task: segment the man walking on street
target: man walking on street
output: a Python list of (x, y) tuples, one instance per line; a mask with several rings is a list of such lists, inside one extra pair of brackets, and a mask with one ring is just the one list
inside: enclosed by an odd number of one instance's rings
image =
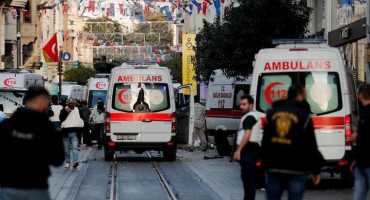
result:
[(60, 119), (62, 123), (61, 126), (62, 127), (63, 139), (65, 147), (65, 158), (66, 162), (65, 167), (67, 170), (70, 166), (70, 148), (72, 145), (73, 163), (73, 167), (75, 168), (79, 165), (78, 158), (78, 143), (77, 132), (84, 126), (84, 122), (81, 118), (82, 115), (80, 111), (75, 105), (76, 105), (76, 101), (74, 99), (70, 98), (67, 102), (68, 106), (61, 111), (60, 115)]
[(255, 200), (255, 178), (256, 164), (258, 160), (259, 148), (260, 148), (258, 142), (259, 142), (260, 126), (260, 120), (257, 115), (256, 111), (253, 111), (254, 105), (254, 100), (250, 95), (246, 95), (241, 97), (240, 107), (242, 112), (244, 115), (241, 119), (237, 136), (236, 145), (237, 143), (237, 149), (233, 156), (233, 160), (240, 161), (241, 169), (241, 177), (243, 182), (244, 190), (244, 200)]
[(58, 132), (61, 131), (61, 123), (59, 117), (60, 117), (60, 113), (63, 108), (64, 107), (58, 104), (58, 97), (56, 96), (52, 96), (52, 101), (51, 110), (52, 110), (54, 114), (53, 116), (49, 118), (51, 122), (54, 126), (55, 128)]
[(370, 95), (370, 85), (366, 84), (361, 86), (358, 92), (358, 98), (363, 108), (360, 111), (360, 117), (358, 129), (358, 133), (352, 135), (353, 141), (356, 141), (356, 145), (354, 151), (355, 157), (350, 169), (354, 174), (355, 183), (354, 200), (366, 200), (369, 189), (370, 183), (370, 160), (369, 156), (370, 148)]
[(195, 103), (194, 108), (195, 120), (194, 129), (194, 133), (192, 141), (192, 145), (190, 150), (193, 151), (196, 137), (199, 137), (201, 141), (201, 147), (203, 152), (207, 151), (207, 142), (205, 134), (205, 108), (200, 102), (200, 97), (198, 96), (194, 96), (194, 101)]
[(301, 104), (307, 95), (304, 87), (300, 85), (294, 85), (289, 88), (288, 95), (288, 100), (283, 100), (276, 102), (272, 109), (267, 112), (262, 143), (262, 153), (263, 163), (267, 173), (266, 190), (266, 200), (279, 200), (286, 189), (288, 190), (288, 199), (300, 200), (303, 199), (307, 177), (309, 173), (313, 173), (312, 181), (314, 185), (318, 185), (320, 181), (320, 169), (324, 164), (324, 160), (317, 147), (315, 135), (312, 121), (307, 110), (303, 110)]
[(105, 113), (105, 108), (103, 100), (100, 98), (98, 98), (97, 101), (97, 105), (94, 107), (92, 112), (90, 116), (90, 120), (94, 126), (94, 135), (98, 137), (98, 149), (100, 150), (104, 144), (104, 131)]
[(47, 109), (49, 102), (49, 94), (46, 89), (38, 86), (34, 86), (29, 88), (24, 97), (25, 107), (17, 109), (10, 119), (6, 120), (0, 124), (0, 156), (3, 161), (0, 167), (0, 200), (16, 199), (29, 200), (49, 200), (50, 198), (48, 191), (48, 177), (50, 174), (49, 165), (58, 166), (62, 164), (64, 160), (64, 153), (63, 142), (60, 134), (56, 132), (53, 126), (49, 121), (47, 113)]

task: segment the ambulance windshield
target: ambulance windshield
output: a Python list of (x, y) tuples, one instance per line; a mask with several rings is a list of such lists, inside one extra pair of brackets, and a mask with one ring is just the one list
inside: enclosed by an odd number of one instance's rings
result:
[(135, 83), (129, 82), (131, 83), (118, 83), (114, 85), (113, 102), (112, 101), (113, 108), (119, 110), (127, 112), (137, 112), (137, 105), (143, 105), (148, 112), (157, 112), (165, 110), (170, 108), (169, 89), (167, 84), (163, 83)]
[(275, 101), (287, 98), (288, 88), (293, 84), (301, 84), (306, 88), (307, 94), (307, 101), (310, 105), (311, 113), (320, 115), (321, 114), (325, 114), (339, 110), (342, 108), (342, 103), (339, 79), (338, 73), (334, 72), (290, 72), (286, 73), (262, 74), (259, 78), (257, 97), (257, 102), (256, 106), (258, 111), (266, 112)]
[(97, 103), (97, 99), (99, 98), (103, 99), (104, 103), (106, 98), (107, 92), (106, 90), (91, 90), (89, 93), (89, 99), (88, 99), (89, 101), (88, 106), (89, 108), (93, 108)]

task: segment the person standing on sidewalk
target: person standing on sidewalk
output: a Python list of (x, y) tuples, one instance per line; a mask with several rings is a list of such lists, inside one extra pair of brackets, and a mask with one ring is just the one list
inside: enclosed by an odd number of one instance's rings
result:
[(55, 130), (53, 126), (49, 121), (47, 113), (47, 109), (49, 101), (49, 94), (47, 90), (38, 86), (33, 86), (29, 88), (24, 97), (25, 107), (18, 108), (12, 116), (0, 124), (0, 156), (3, 161), (0, 167), (0, 200), (16, 199), (29, 200), (49, 200), (50, 198), (48, 191), (48, 177), (50, 174), (49, 165), (58, 166), (64, 163), (64, 150), (62, 138)]
[(362, 106), (362, 109), (360, 109), (360, 117), (357, 134), (353, 134), (351, 137), (353, 141), (357, 143), (354, 149), (354, 160), (350, 166), (350, 170), (354, 175), (354, 183), (355, 187), (354, 194), (354, 200), (366, 200), (369, 189), (370, 183), (370, 160), (369, 156), (370, 148), (370, 95), (370, 85), (367, 84), (360, 87), (358, 93), (358, 99)]
[(259, 142), (260, 126), (260, 120), (255, 111), (253, 111), (254, 105), (254, 99), (250, 95), (246, 95), (241, 97), (240, 107), (242, 112), (244, 115), (241, 119), (237, 136), (236, 145), (237, 143), (237, 149), (233, 155), (233, 161), (240, 161), (241, 169), (241, 177), (243, 182), (244, 190), (244, 200), (255, 200), (255, 181), (256, 164), (258, 160), (259, 152), (260, 148), (258, 142)]
[(97, 101), (97, 105), (94, 107), (92, 112), (90, 116), (90, 121), (94, 126), (94, 136), (95, 134), (98, 138), (98, 149), (100, 150), (104, 144), (104, 131), (105, 113), (105, 108), (103, 100), (100, 98), (98, 98)]
[(200, 145), (201, 144), (202, 151), (207, 151), (207, 142), (205, 134), (205, 122), (206, 124), (205, 115), (205, 106), (203, 106), (200, 102), (200, 97), (198, 96), (194, 96), (194, 101), (195, 103), (194, 108), (195, 120), (194, 129), (191, 148), (190, 151), (193, 151), (194, 147), (195, 140), (198, 136), (199, 137), (201, 141)]
[(90, 131), (89, 118), (91, 114), (91, 110), (88, 107), (87, 101), (82, 101), (82, 105), (80, 109), (81, 110), (82, 118), (84, 122), (84, 126), (82, 130), (81, 130), (83, 137), (83, 141), (87, 146), (91, 147), (91, 139), (89, 138), (90, 136)]
[(70, 148), (72, 145), (73, 163), (73, 168), (75, 168), (79, 165), (78, 158), (78, 143), (77, 132), (84, 126), (84, 122), (81, 118), (82, 115), (80, 110), (74, 105), (76, 105), (76, 101), (74, 99), (70, 98), (67, 102), (68, 106), (61, 111), (60, 116), (60, 121), (62, 122), (61, 126), (62, 128), (62, 132), (64, 140), (65, 150), (65, 158), (66, 162), (65, 167), (67, 170), (70, 166)]
[(52, 96), (52, 101), (51, 110), (53, 111), (54, 115), (51, 117), (49, 119), (54, 126), (55, 128), (58, 132), (61, 131), (61, 123), (59, 117), (60, 117), (60, 113), (63, 108), (63, 106), (59, 105), (58, 102), (58, 97), (56, 96)]
[(300, 105), (307, 95), (304, 87), (300, 85), (292, 85), (288, 91), (288, 100), (282, 100), (273, 105), (273, 108), (266, 113), (266, 121), (264, 125), (264, 130), (261, 153), (262, 153), (263, 163), (267, 173), (266, 190), (266, 200), (272, 200), (281, 199), (284, 190), (288, 189), (288, 199), (300, 200), (303, 199), (307, 177), (309, 173), (313, 173), (312, 181), (314, 185), (320, 184), (320, 171), (325, 162), (317, 146), (312, 120), (307, 111)]

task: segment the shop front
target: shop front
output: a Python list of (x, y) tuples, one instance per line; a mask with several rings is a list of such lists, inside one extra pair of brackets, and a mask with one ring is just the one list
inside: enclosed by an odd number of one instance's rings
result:
[(347, 62), (347, 66), (352, 70), (355, 81), (358, 85), (366, 81), (366, 75), (365, 71), (367, 63), (367, 59), (366, 38), (366, 17), (365, 17), (358, 20), (343, 26), (328, 33), (328, 42), (330, 46), (335, 47), (339, 47), (345, 54)]

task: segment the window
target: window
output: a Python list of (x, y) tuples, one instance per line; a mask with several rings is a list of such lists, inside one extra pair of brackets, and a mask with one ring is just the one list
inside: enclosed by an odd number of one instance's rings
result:
[(241, 97), (247, 94), (249, 94), (250, 89), (250, 85), (242, 84), (236, 84), (235, 87), (234, 92), (234, 96), (233, 109), (237, 109), (236, 110), (240, 109), (240, 103)]
[(305, 78), (305, 86), (307, 93), (307, 100), (310, 105), (312, 113), (317, 114), (327, 113), (336, 110), (339, 106), (340, 102), (339, 101), (339, 97), (338, 82), (337, 77), (333, 74), (329, 74), (326, 72), (314, 72), (316, 73), (308, 74)]
[(107, 91), (101, 90), (91, 90), (89, 93), (89, 103), (88, 107), (93, 108), (97, 103), (97, 99), (99, 98), (103, 99), (103, 100), (105, 103)]
[(163, 83), (118, 83), (114, 85), (113, 98), (113, 108), (119, 110), (127, 112), (135, 112), (135, 106), (138, 104), (143, 104), (147, 106), (149, 112), (157, 112), (165, 110), (170, 108), (170, 104), (169, 91), (168, 85)]
[(274, 101), (287, 98), (287, 93), (288, 89), (292, 84), (292, 79), (291, 75), (283, 74), (267, 74), (261, 76), (259, 82), (259, 87), (257, 97), (257, 104), (258, 110), (266, 112), (271, 106)]
[(25, 91), (0, 91), (0, 105), (2, 105), (4, 113), (9, 114), (13, 113), (17, 108), (22, 106), (23, 104), (23, 100), (25, 93)]
[(342, 103), (339, 79), (338, 73), (334, 72), (293, 72), (289, 73), (263, 74), (259, 77), (259, 81), (257, 95), (257, 111), (266, 112), (276, 100), (287, 98), (287, 92), (289, 87), (293, 84), (302, 84), (306, 88), (307, 94), (307, 101), (310, 105), (311, 109), (311, 113), (320, 115), (336, 111), (342, 108)]

